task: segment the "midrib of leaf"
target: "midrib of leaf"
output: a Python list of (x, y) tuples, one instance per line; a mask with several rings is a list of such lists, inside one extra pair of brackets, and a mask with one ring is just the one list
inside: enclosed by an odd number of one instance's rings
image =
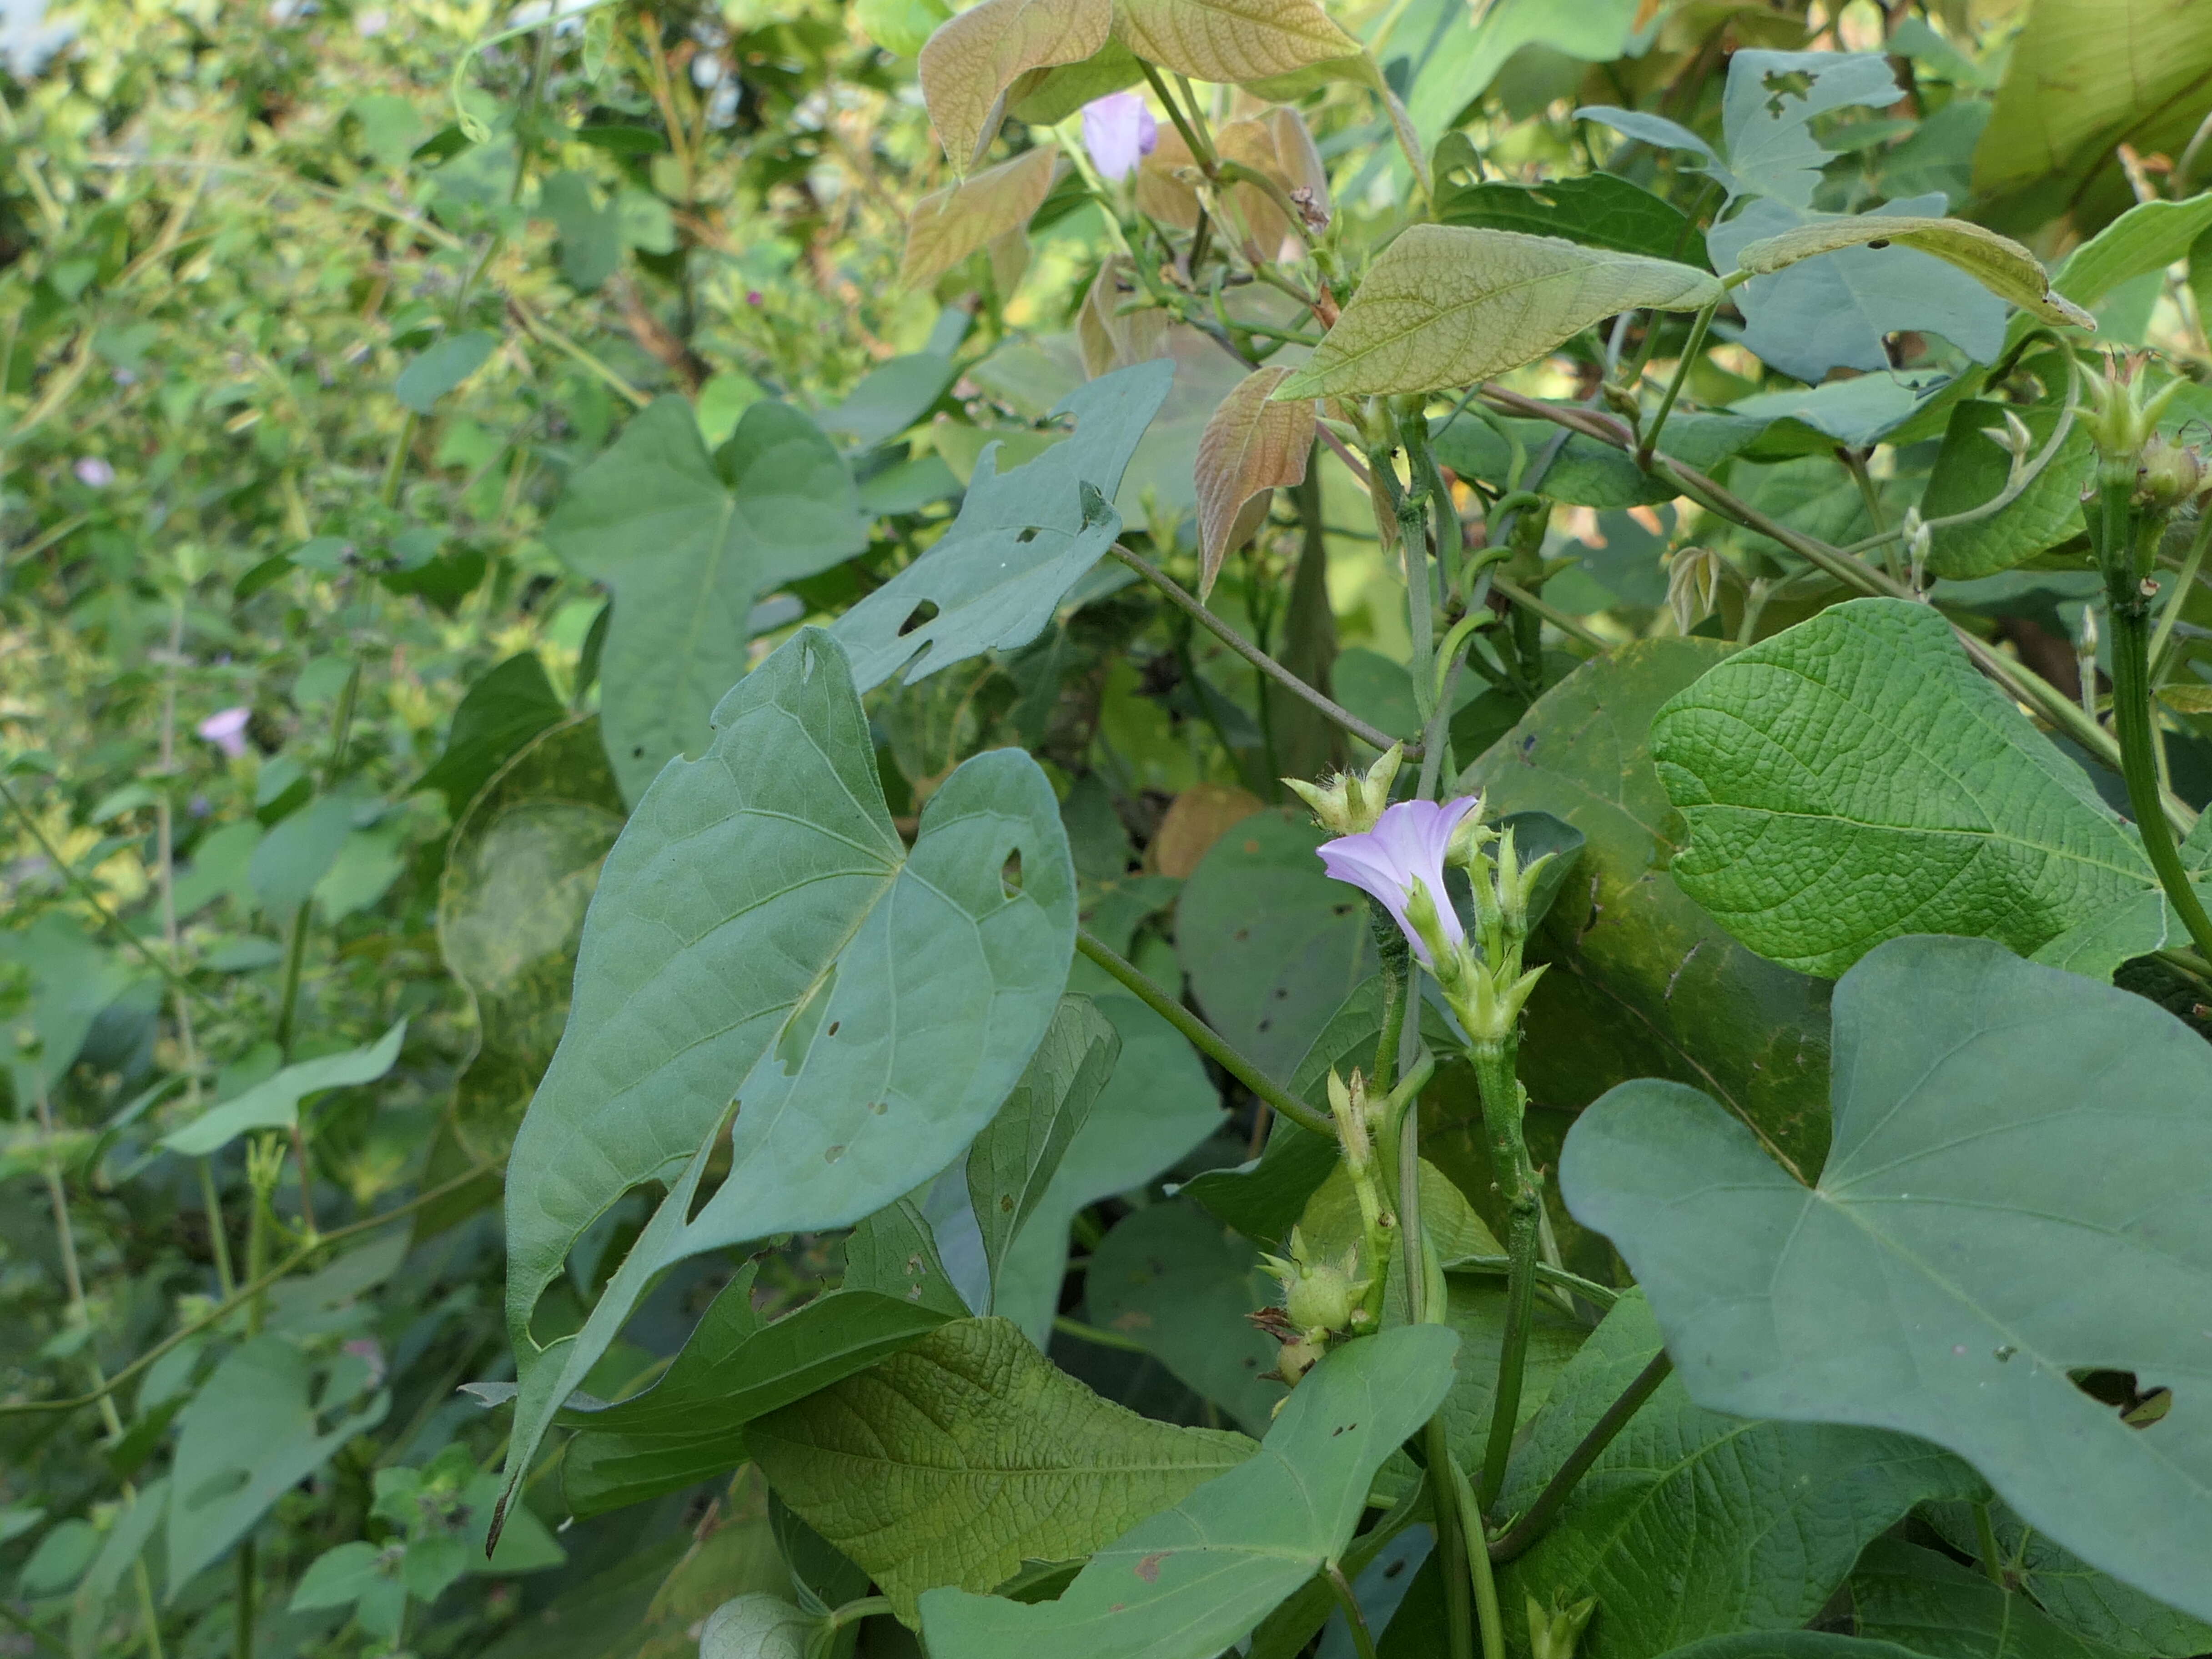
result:
[(1348, 352), (1324, 368), (1323, 373), (1340, 367), (1348, 367), (1382, 349), (1401, 343), (1420, 330), (1436, 327), (1444, 319), (1467, 309), (1488, 304), (1516, 291), (1577, 274), (1571, 270), (1553, 270), (1501, 285), (1471, 298), (1434, 311), (1428, 318), (1396, 334), (1390, 335), (1357, 352)]

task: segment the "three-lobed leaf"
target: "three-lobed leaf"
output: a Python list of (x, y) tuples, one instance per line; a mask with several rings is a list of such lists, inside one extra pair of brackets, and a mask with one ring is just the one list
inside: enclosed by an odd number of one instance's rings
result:
[(1007, 1320), (985, 1317), (950, 1322), (895, 1357), (754, 1424), (747, 1442), (778, 1495), (814, 1528), (869, 1573), (902, 1619), (912, 1623), (918, 1597), (934, 1585), (985, 1591), (1010, 1577), (1026, 1559), (1069, 1560), (1100, 1547), (1140, 1517), (1164, 1508), (1252, 1455), (1243, 1435), (1157, 1423), (1102, 1399), (1053, 1364)]
[(1692, 312), (1717, 301), (1723, 292), (1717, 278), (1685, 264), (1516, 232), (1440, 225), (1413, 225), (1377, 258), (1354, 296), (1311, 356), (1272, 393), (1277, 399), (1424, 392), (1486, 379), (1540, 357), (1599, 319), (1636, 307)]
[[(1647, 1080), (1621, 1085), (1577, 1120), (1560, 1160), (1560, 1190), (1577, 1218), (1613, 1240), (1648, 1297), (1690, 1397), (1714, 1412), (1892, 1429), (1936, 1443), (1967, 1458), (2028, 1524), (2119, 1579), (2195, 1615), (2212, 1611), (2203, 1563), (2212, 1546), (2212, 1370), (2202, 1332), (2212, 1327), (2211, 1053), (2182, 1023), (2143, 999), (2030, 963), (1986, 940), (1914, 937), (1882, 945), (1843, 977), (1834, 996), (1833, 1149), (1814, 1188), (1786, 1175), (1708, 1097), (1682, 1085)], [(2131, 1370), (2144, 1388), (2170, 1388), (2171, 1410), (2141, 1429), (2076, 1386), (2072, 1373), (2091, 1367)]]
[[(1074, 883), (1055, 799), (1036, 763), (1017, 750), (969, 759), (928, 800), (909, 850), (884, 808), (872, 736), (839, 647), (810, 629), (779, 649), (724, 700), (714, 746), (700, 762), (672, 763), (651, 786), (607, 860), (585, 927), (568, 1026), (514, 1143), (507, 1185), (508, 1321), (522, 1366), (509, 1480), (520, 1480), (558, 1403), (577, 1387), (661, 1269), (698, 1252), (777, 1233), (852, 1224), (949, 1164), (999, 1109), (1052, 1020), (1073, 952)], [(671, 1188), (578, 1334), (541, 1346), (530, 1335), (532, 1311), (576, 1240), (622, 1194), (650, 1179)], [(730, 1172), (693, 1217), (693, 1199), (727, 1121)]]

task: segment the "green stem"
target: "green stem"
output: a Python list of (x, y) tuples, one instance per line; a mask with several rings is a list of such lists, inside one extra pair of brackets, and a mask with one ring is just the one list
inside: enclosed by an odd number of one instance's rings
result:
[[(1556, 1287), (1601, 1310), (1609, 1309), (1618, 1301), (1620, 1292), (1539, 1259), (1533, 1270), (1538, 1283)], [(1445, 1270), (1504, 1277), (1510, 1274), (1512, 1261), (1510, 1255), (1457, 1257), (1443, 1264)]]
[(2162, 682), (2168, 641), (2190, 593), (2195, 585), (2208, 550), (2212, 544), (2212, 513), (2203, 515), (2150, 642), (2149, 653), (2154, 684)]
[(1393, 917), (1380, 902), (1370, 897), (1370, 926), (1377, 948), (1378, 965), (1383, 985), (1382, 1021), (1370, 1075), (1370, 1091), (1387, 1091), (1392, 1087), (1407, 1012), (1410, 947)]
[(2183, 864), (2163, 809), (2153, 728), (2149, 675), (2148, 565), (2138, 549), (2154, 544), (2159, 522), (2140, 520), (2130, 500), (2131, 483), (2106, 483), (2087, 515), (2106, 581), (2113, 685), (2112, 717), (2131, 806), (2145, 851), (2175, 914), (2182, 920), (2198, 953), (2212, 958), (2212, 924)]
[[(1506, 1644), (1491, 1553), (1486, 1547), (1468, 1550), (1474, 1601), (1480, 1626), (1483, 1659), (1506, 1659)], [(1450, 1473), (1462, 1504), (1469, 1513), (1480, 1514), (1464, 1473), (1454, 1461)], [(1480, 1543), (1482, 1534), (1478, 1531), (1475, 1536)]]
[(1479, 1514), (1462, 1498), (1463, 1479), (1457, 1479), (1442, 1413), (1431, 1419), (1424, 1431), (1424, 1445), (1437, 1500), (1434, 1516), (1441, 1573), (1444, 1591), (1451, 1659), (1472, 1659), (1475, 1650), (1474, 1610), (1472, 1597), (1472, 1559), (1480, 1538)]
[(1492, 581), (1496, 590), (1516, 605), (1559, 629), (1563, 632), (1600, 652), (1610, 650), (1612, 644), (1578, 619), (1545, 601), (1534, 592), (1525, 589), (1500, 574), (1492, 573)]
[(1153, 64), (1140, 60), (1140, 66), (1146, 80), (1165, 110), (1196, 165), (1211, 178), (1218, 162), (1212, 147), (1193, 125)]
[(1364, 1612), (1340, 1565), (1333, 1561), (1325, 1567), (1325, 1576), (1343, 1613), (1358, 1659), (1377, 1659), (1375, 1641)]
[(1085, 931), (1079, 931), (1077, 946), (1080, 952), (1114, 977), (1267, 1105), (1309, 1131), (1335, 1139), (1334, 1118), (1285, 1091), (1144, 973)]
[(1699, 353), (1721, 300), (1717, 298), (1697, 313), (1688, 340), (1653, 418), (1635, 452), (1638, 466), (1648, 466), (1690, 369)]
[(1990, 1504), (1987, 1502), (1975, 1502), (1972, 1505), (1975, 1521), (1978, 1556), (1985, 1575), (2002, 1589), (2009, 1589), (2003, 1570), (2001, 1553), (1992, 1524)]
[(1558, 1469), (1528, 1510), (1506, 1532), (1491, 1543), (1487, 1553), (1492, 1560), (1503, 1564), (1524, 1553), (1542, 1535), (1579, 1480), (1669, 1374), (1672, 1362), (1663, 1347), (1607, 1407)]
[(1152, 1350), (1133, 1339), (1111, 1330), (1087, 1324), (1066, 1316), (1058, 1316), (1053, 1321), (1053, 1330), (1089, 1345), (1148, 1356)]
[(258, 1564), (255, 1541), (250, 1535), (238, 1545), (236, 1562), (234, 1659), (252, 1659), (254, 1646), (255, 1595)]
[[(1249, 641), (1158, 567), (1118, 543), (1109, 550), (1255, 668), (1311, 705), (1341, 728), (1381, 751), (1401, 741), (1363, 720), (1310, 685)], [(1419, 750), (1408, 747), (1409, 755)]]
[(1480, 1043), (1470, 1046), (1493, 1175), (1507, 1202), (1510, 1219), (1505, 1327), (1501, 1344), (1492, 1411), (1478, 1494), (1484, 1509), (1495, 1502), (1503, 1485), (1507, 1459), (1517, 1425), (1540, 1249), (1540, 1195), (1522, 1131), (1526, 1097), (1516, 1076), (1516, 1042)]

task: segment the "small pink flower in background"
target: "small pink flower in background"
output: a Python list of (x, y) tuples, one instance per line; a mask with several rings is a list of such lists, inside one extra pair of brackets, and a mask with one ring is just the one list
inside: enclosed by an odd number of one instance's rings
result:
[(1480, 805), (1480, 797), (1469, 796), (1443, 804), (1419, 799), (1401, 802), (1383, 811), (1370, 832), (1340, 837), (1323, 843), (1318, 850), (1328, 876), (1361, 889), (1387, 906), (1424, 967), (1435, 968), (1429, 951), (1407, 918), (1407, 905), (1416, 879), (1426, 886), (1443, 934), (1455, 945), (1464, 941), (1464, 929), (1445, 890), (1443, 863), (1460, 821)]
[(1143, 156), (1153, 151), (1158, 139), (1157, 122), (1139, 93), (1123, 90), (1085, 105), (1082, 113), (1083, 143), (1098, 172), (1109, 181), (1118, 182), (1134, 172)]
[(200, 722), (196, 730), (202, 738), (216, 745), (228, 757), (234, 760), (244, 757), (247, 749), (246, 732), (251, 714), (249, 708), (239, 707), (219, 711)]
[(79, 459), (74, 465), (73, 471), (79, 481), (90, 487), (100, 489), (114, 483), (116, 475), (111, 465), (102, 458), (88, 456)]
[(371, 1374), (367, 1386), (373, 1388), (380, 1383), (386, 1373), (387, 1363), (380, 1345), (374, 1338), (356, 1338), (343, 1343), (343, 1352), (362, 1360), (368, 1367)]

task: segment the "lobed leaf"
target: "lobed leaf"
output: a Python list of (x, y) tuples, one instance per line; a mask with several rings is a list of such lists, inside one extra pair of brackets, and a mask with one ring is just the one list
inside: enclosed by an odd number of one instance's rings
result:
[[(1933, 1441), (1967, 1458), (2028, 1524), (2124, 1582), (2199, 1617), (2212, 1610), (2203, 1562), (2212, 1550), (2212, 1363), (2203, 1352), (2212, 1307), (2212, 1054), (2184, 1024), (2143, 999), (2019, 959), (1991, 941), (1915, 937), (1881, 945), (1838, 982), (1834, 1000), (1833, 1147), (1817, 1185), (1808, 1189), (1775, 1166), (1718, 1108), (1693, 1088), (1649, 1080), (1620, 1085), (1577, 1121), (1560, 1161), (1560, 1189), (1577, 1218), (1610, 1237), (1644, 1287), (1691, 1398), (1714, 1412), (1890, 1429)], [(2171, 1410), (2142, 1429), (2076, 1386), (2072, 1373), (2092, 1366), (2132, 1371), (2142, 1388), (2171, 1388)]]
[(904, 1622), (915, 1622), (917, 1598), (933, 1585), (985, 1590), (1012, 1577), (1025, 1559), (1067, 1559), (1088, 1554), (1140, 1517), (1171, 1504), (1251, 1455), (1243, 1435), (1156, 1423), (1099, 1397), (1048, 1361), (1006, 1319), (969, 1319), (947, 1324), (898, 1355), (757, 1423), (747, 1437), (775, 1492), (813, 1528), (868, 1572)]
[(1271, 394), (1278, 399), (1425, 392), (1488, 378), (1540, 357), (1594, 322), (1634, 307), (1692, 312), (1717, 301), (1723, 293), (1717, 278), (1686, 265), (1517, 232), (1417, 224), (1401, 234), (1376, 259), (1350, 303), (1310, 357)]

